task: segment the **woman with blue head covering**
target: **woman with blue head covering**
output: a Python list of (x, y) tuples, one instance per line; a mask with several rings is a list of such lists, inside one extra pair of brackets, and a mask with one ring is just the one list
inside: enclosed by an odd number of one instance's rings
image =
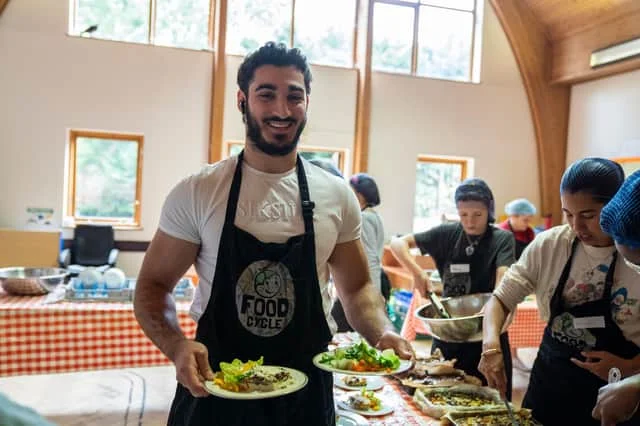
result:
[[(392, 240), (391, 247), (394, 254), (404, 267), (414, 274), (414, 289), (419, 291), (423, 296), (428, 292), (442, 292), (445, 297), (453, 297), (479, 293), (490, 293), (514, 260), (514, 239), (510, 232), (492, 226), (495, 220), (495, 204), (491, 189), (482, 179), (472, 178), (464, 181), (457, 187), (454, 197), (460, 221), (455, 223), (445, 223), (424, 232), (404, 236)], [(477, 368), (482, 348), (481, 342), (466, 342), (460, 343), (446, 342), (433, 338), (432, 351), (439, 348), (447, 359), (457, 359), (456, 366), (469, 374), (484, 380)], [(410, 248), (419, 248), (422, 254), (429, 254), (434, 260), (443, 282), (440, 286), (428, 280), (427, 273), (417, 263), (415, 259), (410, 253)], [(504, 364), (508, 366), (507, 372), (511, 372), (511, 353), (506, 331), (498, 338)], [(507, 397), (511, 398), (511, 374), (508, 374)]]
[(499, 228), (513, 233), (516, 242), (515, 251), (516, 260), (520, 258), (521, 254), (529, 243), (535, 238), (535, 234), (530, 225), (533, 218), (537, 211), (535, 206), (528, 200), (524, 198), (520, 198), (511, 201), (505, 205), (505, 212), (508, 216), (506, 220), (498, 225)]
[[(485, 307), (483, 327), (483, 355), (479, 369), (487, 377), (489, 385), (504, 391), (505, 373), (501, 357), (494, 355), (499, 348), (498, 338), (508, 316), (528, 294), (535, 293), (540, 316), (547, 324), (531, 373), (528, 389), (521, 405), (532, 410), (533, 417), (546, 426), (563, 426), (567, 425), (596, 426), (602, 424), (591, 416), (600, 388), (606, 384), (610, 370), (615, 367), (626, 377), (640, 371), (640, 287), (637, 274), (617, 254), (613, 239), (601, 228), (600, 221), (604, 206), (612, 200), (624, 182), (624, 172), (619, 164), (605, 158), (585, 158), (570, 165), (563, 174), (560, 185), (560, 197), (566, 223), (538, 234), (519, 259), (509, 270)], [(640, 419), (633, 419), (631, 424), (640, 425)]]
[[(619, 252), (633, 269), (640, 272), (640, 170), (630, 175), (616, 194), (603, 209), (600, 218), (600, 223), (603, 230), (612, 237)], [(616, 383), (607, 385), (600, 389), (596, 405), (593, 410), (593, 416), (604, 424), (615, 424), (632, 418), (640, 403), (640, 373)], [(619, 306), (628, 299), (628, 292), (624, 288), (625, 292), (617, 291), (614, 295), (613, 302)], [(623, 294), (623, 298), (619, 296), (615, 298), (616, 294)]]

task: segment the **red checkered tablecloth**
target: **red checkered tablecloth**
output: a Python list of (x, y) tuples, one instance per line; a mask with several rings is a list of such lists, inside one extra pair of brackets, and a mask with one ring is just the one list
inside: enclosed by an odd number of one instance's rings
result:
[[(135, 319), (132, 303), (67, 303), (43, 304), (45, 296), (11, 296), (0, 289), (0, 376), (55, 373), (98, 369), (139, 367), (168, 364), (168, 360), (144, 334)], [(196, 324), (188, 314), (188, 304), (178, 303), (178, 314), (180, 325), (185, 335), (192, 338), (195, 334)]]

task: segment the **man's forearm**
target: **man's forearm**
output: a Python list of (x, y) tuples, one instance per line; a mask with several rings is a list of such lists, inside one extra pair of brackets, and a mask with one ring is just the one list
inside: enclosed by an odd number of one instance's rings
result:
[(500, 348), (500, 342), (499, 337), (507, 317), (507, 313), (501, 302), (496, 296), (492, 296), (489, 301), (485, 306), (484, 310), (483, 327), (483, 351), (489, 349)]
[(410, 272), (413, 276), (420, 274), (422, 271), (422, 267), (418, 264), (413, 255), (411, 255), (409, 246), (405, 240), (399, 238), (393, 240), (390, 246), (393, 254), (401, 265)]
[(364, 337), (370, 344), (375, 345), (383, 334), (388, 331), (395, 331), (395, 329), (387, 317), (385, 312), (384, 299), (377, 288), (373, 284), (369, 283), (357, 291), (346, 295), (342, 301), (344, 310), (350, 325)]
[(152, 341), (169, 359), (173, 361), (173, 352), (179, 342), (186, 338), (182, 332), (179, 323), (174, 299), (172, 295), (160, 287), (150, 283), (144, 283), (136, 289), (136, 295), (134, 301), (134, 309), (136, 318), (145, 333)]

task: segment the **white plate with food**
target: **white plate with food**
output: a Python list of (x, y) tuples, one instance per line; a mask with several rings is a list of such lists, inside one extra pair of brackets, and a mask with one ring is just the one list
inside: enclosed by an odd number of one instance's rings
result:
[(326, 371), (352, 375), (377, 376), (394, 375), (409, 370), (412, 365), (412, 361), (400, 359), (391, 348), (381, 351), (373, 348), (364, 341), (317, 354), (312, 360), (315, 366)]
[(374, 391), (380, 389), (386, 384), (383, 378), (379, 376), (366, 376), (354, 375), (334, 374), (334, 385), (339, 388), (352, 391), (359, 390), (363, 388)]
[(394, 411), (393, 407), (385, 403), (372, 391), (360, 390), (362, 391), (350, 392), (344, 395), (337, 403), (339, 408), (357, 413), (364, 416), (386, 416)]
[(358, 414), (354, 412), (340, 409), (336, 409), (336, 426), (368, 426), (369, 422), (365, 418)]
[(283, 366), (270, 366), (262, 365), (263, 359), (261, 358), (257, 361), (249, 361), (245, 363), (237, 359), (230, 363), (220, 362), (221, 370), (215, 373), (214, 381), (206, 381), (205, 386), (209, 393), (222, 398), (244, 400), (263, 399), (277, 397), (298, 391), (306, 386), (308, 378), (303, 372)]

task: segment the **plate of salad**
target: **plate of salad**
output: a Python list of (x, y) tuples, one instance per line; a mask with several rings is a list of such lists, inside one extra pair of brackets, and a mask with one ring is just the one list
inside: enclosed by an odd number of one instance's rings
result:
[(284, 395), (295, 392), (305, 387), (309, 378), (302, 372), (288, 367), (264, 365), (262, 356), (259, 360), (243, 362), (236, 358), (230, 363), (220, 362), (220, 371), (214, 373), (214, 380), (205, 382), (205, 387), (211, 394), (222, 398), (247, 400), (254, 399), (265, 399)]
[(326, 371), (353, 375), (380, 376), (397, 374), (409, 370), (412, 365), (411, 360), (403, 360), (398, 357), (392, 349), (387, 349), (380, 351), (370, 346), (364, 341), (359, 342), (348, 346), (341, 347), (325, 352), (320, 353), (313, 357), (313, 362), (315, 366)]

